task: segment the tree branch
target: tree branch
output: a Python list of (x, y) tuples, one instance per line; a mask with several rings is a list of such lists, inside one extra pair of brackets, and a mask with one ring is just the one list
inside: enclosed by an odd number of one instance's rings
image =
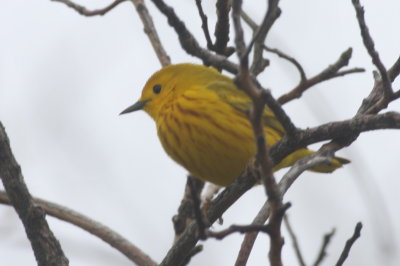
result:
[(301, 79), (299, 84), (293, 89), (289, 92), (283, 95), (278, 98), (278, 102), (282, 105), (296, 98), (300, 98), (305, 91), (311, 87), (317, 84), (330, 79), (352, 73), (357, 73), (362, 72), (365, 70), (360, 68), (356, 68), (348, 70), (341, 72), (339, 72), (340, 69), (348, 64), (352, 54), (352, 50), (353, 49), (349, 48), (341, 54), (339, 58), (334, 64), (330, 65), (314, 77), (307, 79)]
[(234, 233), (240, 233), (257, 232), (262, 232), (269, 233), (270, 231), (267, 225), (231, 225), (230, 227), (221, 231), (215, 232), (217, 231), (207, 231), (207, 235), (208, 237), (212, 237), (220, 240)]
[(314, 266), (319, 266), (325, 257), (326, 255), (326, 251), (327, 247), (331, 240), (331, 239), (335, 233), (335, 229), (332, 229), (332, 231), (324, 235), (323, 240), (323, 244), (322, 242), (321, 248), (315, 261), (313, 265)]
[(388, 73), (381, 60), (378, 53), (375, 49), (373, 40), (369, 32), (369, 30), (366, 24), (364, 16), (364, 9), (360, 4), (359, 0), (352, 0), (353, 5), (355, 9), (362, 37), (362, 39), (367, 50), (372, 59), (373, 64), (377, 67), (381, 78), (382, 79), (384, 96), (385, 98), (389, 98), (392, 96), (393, 92), (390, 79)]
[(171, 64), (171, 61), (162, 44), (155, 27), (151, 16), (143, 0), (130, 0), (134, 5), (139, 16), (144, 26), (144, 31), (148, 37), (153, 48), (162, 66), (165, 66)]
[(275, 22), (279, 17), (281, 13), (281, 9), (278, 6), (280, 0), (268, 0), (268, 8), (264, 18), (260, 25), (257, 29), (254, 34), (254, 47), (253, 62), (251, 68), (251, 73), (256, 76), (263, 71), (266, 65), (263, 58), (263, 49), (266, 38), (271, 28)]
[[(257, 180), (250, 172), (246, 172), (236, 179), (234, 183), (225, 188), (210, 204), (207, 210), (207, 217), (210, 224), (212, 224), (239, 198), (248, 190), (253, 187)], [(169, 250), (160, 265), (161, 266), (171, 266), (180, 265), (186, 258), (194, 248), (198, 240), (198, 226), (196, 221), (192, 221), (185, 231)]]
[(9, 140), (1, 121), (0, 124), (0, 177), (3, 183), (5, 189), (10, 199), (10, 202), (18, 214), (24, 226), (28, 238), (30, 242), (37, 262), (39, 266), (56, 265), (68, 265), (68, 260), (65, 256), (60, 244), (50, 229), (48, 224), (45, 218), (45, 214), (41, 207), (36, 204), (33, 200), (24, 181), (21, 169), (12, 153)]
[[(83, 215), (69, 208), (38, 198), (33, 198), (34, 203), (39, 206), (49, 215), (76, 226), (98, 237), (119, 251), (136, 264), (145, 266), (158, 265), (152, 259), (122, 236), (106, 226)], [(0, 191), (0, 203), (5, 204), (11, 204), (10, 199), (4, 191)]]
[(203, 10), (201, 3), (203, 1), (199, 0), (195, 0), (198, 11), (202, 22), (202, 29), (206, 39), (207, 44), (207, 48), (210, 50), (213, 50), (213, 43), (209, 32), (208, 23), (208, 19)]
[(352, 247), (356, 240), (360, 237), (360, 233), (362, 228), (362, 223), (360, 222), (358, 222), (354, 230), (353, 236), (351, 238), (347, 240), (344, 248), (337, 263), (336, 262), (336, 266), (340, 266), (343, 265), (343, 264), (347, 258)]
[[(320, 151), (316, 153), (300, 160), (295, 163), (290, 169), (282, 178), (279, 183), (279, 190), (283, 198), (283, 196), (299, 176), (305, 171), (321, 163), (331, 161)], [(251, 252), (252, 248), (257, 237), (258, 232), (254, 232), (246, 234), (246, 235), (243, 241), (236, 261), (235, 266), (242, 266), (246, 265)], [(269, 217), (271, 211), (269, 201), (266, 201), (257, 215), (253, 220), (252, 225), (260, 225), (264, 224)]]
[[(253, 85), (249, 68), (249, 63), (248, 56), (253, 44), (257, 41), (263, 42), (268, 31), (277, 17), (274, 8), (277, 8), (277, 1), (269, 0), (270, 4), (265, 19), (253, 38), (254, 42), (250, 42), (246, 48), (245, 44), (244, 37), (240, 19), (242, 0), (235, 0), (232, 6), (232, 16), (236, 35), (235, 38), (236, 48), (240, 63), (239, 72), (236, 77), (235, 82), (239, 89), (243, 90), (251, 99), (253, 104), (250, 112), (249, 119), (252, 125), (254, 136), (256, 140), (256, 161), (259, 165), (256, 170), (260, 173), (261, 179), (263, 182), (271, 209), (271, 216), (268, 225), (268, 233), (270, 237), (269, 262), (273, 266), (282, 266), (282, 261), (281, 254), (284, 241), (281, 232), (281, 226), (283, 217), (290, 204), (283, 204), (283, 196), (280, 192), (272, 171), (273, 166), (268, 147), (266, 142), (263, 123), (262, 121), (265, 103), (263, 95), (264, 90), (259, 90)], [(256, 74), (258, 66), (251, 72)]]
[(217, 22), (215, 28), (214, 35), (216, 38), (214, 44), (214, 51), (219, 54), (225, 55), (226, 56), (230, 56), (234, 51), (233, 47), (228, 48), (227, 45), (229, 41), (229, 26), (230, 28), (229, 20), (230, 4), (230, 0), (219, 0), (216, 2), (217, 18)]
[(152, 0), (152, 1), (160, 11), (162, 13), (167, 17), (169, 25), (173, 27), (179, 38), (180, 43), (182, 47), (187, 53), (191, 55), (199, 58), (203, 60), (204, 64), (208, 65), (212, 65), (218, 68), (223, 69), (235, 74), (238, 70), (238, 66), (230, 61), (224, 56), (214, 54), (203, 48), (199, 44), (192, 34), (188, 30), (185, 25), (179, 18), (171, 7), (167, 5), (161, 0)]
[(292, 141), (286, 138), (284, 138), (270, 148), (270, 153), (275, 163), (280, 162), (285, 157), (294, 151), (302, 147), (315, 143), (327, 140), (344, 138), (351, 136), (357, 135), (362, 132), (373, 130), (389, 128), (396, 129), (400, 129), (400, 114), (396, 112), (388, 112), (383, 114), (373, 115), (360, 115), (351, 119), (345, 120), (343, 121), (327, 123), (316, 127), (300, 131), (297, 134), (296, 141)]
[[(244, 266), (246, 265), (255, 241), (258, 235), (258, 231), (253, 231), (255, 232), (246, 233), (241, 245), (235, 264), (235, 266)], [(256, 216), (253, 220), (251, 224), (261, 226), (259, 225), (264, 225), (270, 215), (269, 201), (267, 199)]]

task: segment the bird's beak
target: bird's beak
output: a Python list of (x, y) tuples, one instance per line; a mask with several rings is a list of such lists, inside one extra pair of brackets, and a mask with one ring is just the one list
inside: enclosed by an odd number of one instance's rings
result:
[(143, 109), (146, 104), (148, 101), (149, 100), (146, 100), (142, 101), (138, 101), (134, 104), (130, 106), (121, 112), (120, 115), (124, 114), (129, 113)]

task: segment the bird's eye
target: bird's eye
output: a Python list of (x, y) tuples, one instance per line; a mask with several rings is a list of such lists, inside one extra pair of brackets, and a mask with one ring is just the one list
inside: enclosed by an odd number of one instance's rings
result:
[(153, 86), (153, 91), (155, 94), (159, 94), (162, 88), (163, 87), (159, 84), (157, 84)]

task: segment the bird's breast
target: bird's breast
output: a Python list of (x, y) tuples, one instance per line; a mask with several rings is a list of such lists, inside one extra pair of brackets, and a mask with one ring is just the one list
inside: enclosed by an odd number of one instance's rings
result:
[(201, 98), (181, 97), (181, 99), (171, 102), (165, 105), (160, 112), (157, 122), (158, 135), (163, 146), (168, 155), (185, 168), (195, 177), (221, 185), (227, 185), (233, 181), (245, 168), (248, 161), (255, 152), (254, 140), (250, 123), (246, 117), (227, 104), (223, 102)]

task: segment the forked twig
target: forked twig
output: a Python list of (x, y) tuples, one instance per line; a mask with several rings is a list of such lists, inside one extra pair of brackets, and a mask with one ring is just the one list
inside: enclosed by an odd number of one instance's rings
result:
[(353, 49), (349, 48), (341, 54), (341, 55), (335, 63), (329, 66), (313, 77), (304, 79), (301, 77), (300, 83), (294, 88), (289, 92), (279, 97), (277, 101), (281, 104), (284, 104), (296, 98), (300, 98), (305, 91), (315, 85), (322, 82), (336, 77), (343, 76), (348, 74), (355, 73), (364, 72), (364, 69), (359, 68), (355, 68), (347, 70), (340, 72), (340, 69), (348, 64), (352, 54), (352, 50)]

